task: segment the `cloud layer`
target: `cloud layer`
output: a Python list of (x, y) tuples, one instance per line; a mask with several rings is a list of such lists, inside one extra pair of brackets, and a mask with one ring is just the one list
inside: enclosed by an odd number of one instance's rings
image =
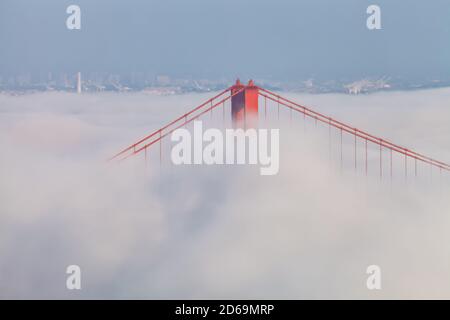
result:
[[(116, 165), (103, 161), (111, 154), (205, 99), (209, 95), (193, 95), (158, 97), (141, 94), (121, 94), (77, 95), (58, 93), (46, 93), (15, 97), (0, 95), (0, 241), (0, 298), (450, 298), (449, 218), (448, 175), (430, 174), (428, 167), (419, 165), (419, 177), (413, 178), (412, 163), (405, 182), (401, 158), (394, 158), (395, 168), (393, 181), (387, 175), (380, 182), (376, 147), (369, 148), (369, 178), (363, 175), (363, 155), (358, 151), (358, 167), (355, 175), (351, 137), (344, 137), (344, 163), (341, 171), (337, 132), (332, 132), (331, 150), (328, 143), (328, 129), (308, 120), (305, 127), (301, 115), (296, 115), (290, 124), (288, 111), (282, 111), (280, 123), (272, 117), (271, 126), (281, 127), (280, 174), (272, 177), (259, 176), (257, 167), (174, 167), (167, 161), (169, 142), (164, 142), (162, 169), (153, 153), (147, 166), (141, 158)], [(296, 100), (376, 134), (443, 160), (450, 160), (449, 110), (445, 104), (450, 97), (450, 89), (428, 91), (388, 93), (354, 97), (341, 95), (290, 95)], [(82, 290), (76, 292), (65, 289), (65, 268), (75, 263), (82, 268)], [(382, 272), (382, 291), (366, 290), (366, 267), (372, 264), (380, 265)], [(220, 124), (220, 113), (214, 113), (212, 122)]]

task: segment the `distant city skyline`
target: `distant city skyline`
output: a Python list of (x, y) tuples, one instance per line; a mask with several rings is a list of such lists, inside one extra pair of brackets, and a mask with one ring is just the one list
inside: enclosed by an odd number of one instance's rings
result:
[[(314, 78), (321, 79), (357, 78), (390, 76), (416, 80), (450, 75), (450, 2), (445, 0), (395, 2), (386, 0), (370, 1), (365, 0), (243, 1), (231, 0), (223, 1), (190, 0), (114, 1), (99, 0), (51, 1), (2, 0), (0, 4), (0, 75), (6, 76), (27, 73), (46, 73), (105, 72), (119, 74), (138, 72), (150, 73), (154, 75), (167, 74), (174, 77), (215, 78), (254, 77), (286, 80)], [(79, 5), (82, 12), (82, 30), (67, 30), (65, 23), (67, 17), (66, 8), (73, 3)], [(366, 26), (366, 7), (375, 3), (381, 7), (382, 30), (368, 30)]]
[[(147, 72), (136, 72), (117, 74), (104, 72), (68, 73), (40, 72), (42, 73), (23, 73), (15, 75), (0, 75), (0, 92), (25, 92), (48, 91), (85, 92), (95, 92), (110, 91), (125, 92), (142, 91), (162, 95), (169, 95), (193, 92), (206, 92), (222, 90), (228, 87), (235, 82), (236, 78), (227, 77), (209, 78), (188, 76), (184, 77), (173, 77), (166, 74), (155, 75)], [(271, 78), (251, 78), (257, 83), (273, 90), (312, 93), (346, 93), (353, 94), (368, 93), (380, 91), (399, 91), (446, 87), (450, 87), (450, 76), (442, 78), (426, 78), (419, 80), (407, 79), (400, 77), (368, 77), (356, 79), (346, 78), (330, 80), (324, 80), (312, 78), (298, 78), (294, 80), (279, 80)], [(243, 81), (250, 80), (243, 77)]]

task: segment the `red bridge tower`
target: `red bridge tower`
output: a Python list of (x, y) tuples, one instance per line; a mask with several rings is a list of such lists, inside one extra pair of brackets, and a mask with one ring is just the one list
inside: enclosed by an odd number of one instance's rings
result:
[(248, 85), (243, 85), (238, 78), (235, 85), (231, 87), (231, 94), (243, 90), (231, 98), (231, 106), (233, 125), (236, 127), (241, 127), (245, 128), (250, 127), (256, 127), (258, 118), (258, 99), (259, 93), (258, 87), (254, 84), (253, 80), (249, 80)]

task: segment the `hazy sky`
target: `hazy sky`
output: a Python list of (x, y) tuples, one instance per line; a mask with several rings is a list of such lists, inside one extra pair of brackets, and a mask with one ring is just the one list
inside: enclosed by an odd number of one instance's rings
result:
[[(142, 71), (166, 74), (220, 77), (248, 76), (261, 77), (273, 76), (281, 79), (315, 77), (333, 78), (378, 75), (403, 76), (413, 78), (425, 78), (450, 75), (450, 0), (410, 0), (406, 1), (378, 0), (254, 0), (146, 0), (94, 0), (39, 0), (1, 0), (0, 5), (0, 72), (95, 71), (118, 72)], [(366, 8), (371, 4), (380, 5), (382, 12), (382, 30), (369, 31), (366, 27)], [(78, 31), (66, 29), (66, 7), (71, 4), (80, 5), (82, 13), (82, 29)]]

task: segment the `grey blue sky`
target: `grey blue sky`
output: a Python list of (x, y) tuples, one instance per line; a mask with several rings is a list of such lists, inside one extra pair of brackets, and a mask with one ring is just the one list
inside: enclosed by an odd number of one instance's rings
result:
[[(75, 71), (125, 72), (140, 71), (202, 77), (230, 77), (234, 75), (288, 79), (313, 76), (323, 78), (379, 76), (385, 75), (420, 78), (450, 75), (450, 1), (446, 0), (338, 0), (105, 0), (0, 0), (0, 73), (20, 72)], [(82, 29), (77, 32), (66, 29), (66, 7), (71, 4), (80, 5), (82, 12)], [(382, 30), (369, 31), (366, 27), (366, 8), (371, 4), (380, 5), (382, 12)]]

